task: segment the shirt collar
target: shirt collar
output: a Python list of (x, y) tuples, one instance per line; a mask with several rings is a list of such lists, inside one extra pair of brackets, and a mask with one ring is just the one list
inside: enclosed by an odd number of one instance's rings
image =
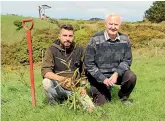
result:
[[(109, 40), (113, 41), (108, 34), (106, 30), (105, 29), (104, 34), (105, 40)], [(120, 40), (120, 36), (117, 32), (117, 35), (115, 39), (115, 41), (118, 40)]]

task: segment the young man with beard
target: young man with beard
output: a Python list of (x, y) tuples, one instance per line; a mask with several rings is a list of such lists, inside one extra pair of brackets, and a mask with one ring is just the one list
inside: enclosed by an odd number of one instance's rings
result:
[(91, 92), (93, 99), (94, 103), (98, 104), (99, 105), (103, 105), (107, 100), (111, 101), (111, 87), (115, 84), (121, 85), (121, 89), (119, 90), (118, 95), (121, 100), (124, 104), (132, 104), (132, 102), (128, 99), (136, 83), (136, 76), (130, 69), (130, 68), (132, 61), (132, 55), (130, 41), (128, 36), (119, 32), (119, 30), (121, 23), (121, 19), (120, 15), (112, 14), (114, 15), (108, 15), (105, 20), (105, 25), (106, 29), (103, 31), (97, 33), (92, 37), (91, 38), (87, 46), (85, 56), (84, 62), (87, 73), (88, 81), (90, 82), (91, 86)]
[(63, 71), (67, 71), (74, 72), (78, 67), (79, 69), (80, 74), (82, 70), (82, 66), (83, 48), (79, 45), (74, 43), (74, 30), (72, 26), (73, 25), (68, 24), (66, 25), (62, 25), (60, 29), (59, 40), (55, 40), (53, 44), (47, 49), (45, 55), (42, 65), (41, 71), (43, 78), (44, 78), (42, 82), (44, 91), (47, 96), (47, 97), (51, 103), (54, 102), (60, 102), (60, 103), (66, 99), (67, 99), (67, 94), (71, 94), (72, 93), (69, 89), (71, 85), (70, 80), (71, 82), (71, 77), (69, 78), (65, 76), (59, 75), (58, 73)]

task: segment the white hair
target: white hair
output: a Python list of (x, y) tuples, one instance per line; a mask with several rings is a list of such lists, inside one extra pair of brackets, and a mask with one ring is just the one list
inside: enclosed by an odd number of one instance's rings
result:
[(122, 19), (120, 15), (121, 14), (114, 13), (110, 13), (112, 14), (107, 14), (105, 17), (105, 22), (108, 21), (106, 20), (110, 18), (108, 17), (112, 17), (115, 16), (120, 18), (120, 23), (122, 23)]

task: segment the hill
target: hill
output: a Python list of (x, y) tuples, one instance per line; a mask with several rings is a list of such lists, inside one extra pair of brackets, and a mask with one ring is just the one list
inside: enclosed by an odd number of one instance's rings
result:
[[(18, 42), (22, 40), (25, 35), (26, 37), (26, 31), (24, 29), (18, 30), (16, 30), (16, 26), (14, 26), (13, 22), (17, 20), (22, 21), (22, 20), (30, 18), (30, 17), (17, 16), (9, 15), (1, 15), (1, 31), (2, 43), (7, 44), (12, 44), (16, 42)], [(55, 28), (58, 26), (56, 25), (46, 21), (41, 20), (37, 18), (34, 18), (34, 29), (33, 27), (32, 32), (33, 34), (36, 30), (37, 29), (42, 29), (47, 27), (51, 28)]]
[(92, 18), (88, 20), (91, 21), (98, 21), (103, 20), (105, 19), (97, 18)]

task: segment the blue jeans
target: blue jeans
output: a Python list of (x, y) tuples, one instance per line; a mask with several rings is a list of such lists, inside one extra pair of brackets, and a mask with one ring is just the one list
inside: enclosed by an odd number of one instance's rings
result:
[(42, 82), (43, 88), (46, 95), (49, 100), (53, 100), (57, 102), (61, 102), (67, 99), (67, 95), (71, 95), (73, 93), (70, 91), (65, 89), (59, 85), (58, 86), (58, 82), (54, 80), (51, 80), (47, 78), (45, 78)]

